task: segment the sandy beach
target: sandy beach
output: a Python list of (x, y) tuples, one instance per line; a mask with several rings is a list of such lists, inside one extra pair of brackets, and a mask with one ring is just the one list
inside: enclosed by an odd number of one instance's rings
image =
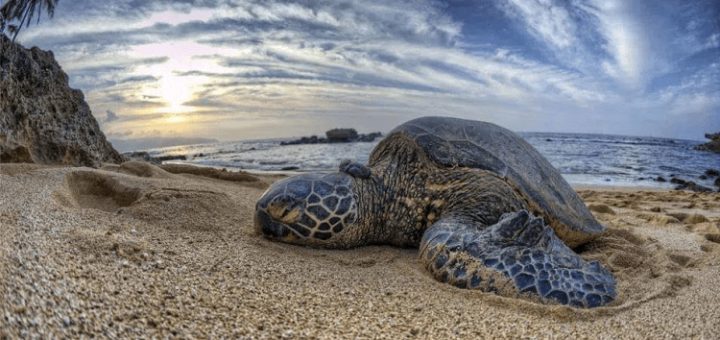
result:
[(144, 338), (175, 336), (185, 338), (516, 338), (719, 338), (720, 296), (717, 286), (720, 270), (720, 194), (621, 188), (582, 187), (577, 189), (598, 219), (609, 228), (607, 234), (577, 250), (586, 258), (601, 261), (617, 277), (619, 296), (610, 306), (589, 310), (541, 304), (474, 291), (458, 289), (435, 281), (418, 263), (417, 250), (374, 246), (345, 251), (316, 250), (267, 241), (255, 233), (252, 219), (255, 201), (278, 176), (255, 176), (177, 167), (166, 170), (144, 163), (132, 162), (119, 166), (107, 166), (102, 169), (5, 164), (0, 167), (0, 339), (36, 336), (43, 338), (93, 336)]

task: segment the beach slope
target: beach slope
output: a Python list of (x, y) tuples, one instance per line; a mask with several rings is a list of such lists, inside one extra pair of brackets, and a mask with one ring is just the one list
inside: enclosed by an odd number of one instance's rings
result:
[(609, 306), (592, 310), (579, 310), (557, 305), (545, 305), (474, 291), (457, 289), (433, 280), (417, 261), (417, 250), (375, 246), (344, 251), (316, 250), (267, 241), (255, 233), (252, 219), (255, 201), (276, 177), (243, 175), (226, 182), (223, 176), (197, 171), (166, 170), (138, 162), (99, 169), (10, 164), (0, 166), (0, 337), (78, 337), (84, 334), (108, 337), (205, 337), (366, 338), (522, 337), (659, 338), (717, 338), (720, 303), (716, 280), (720, 277), (720, 194), (673, 191), (640, 191), (636, 189), (577, 188), (580, 194), (609, 232), (577, 250), (587, 259), (602, 261), (618, 278), (618, 300)]

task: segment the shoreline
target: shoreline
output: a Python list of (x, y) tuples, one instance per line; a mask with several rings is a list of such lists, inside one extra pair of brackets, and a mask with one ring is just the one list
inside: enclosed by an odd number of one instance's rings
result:
[[(256, 175), (283, 176), (291, 176), (301, 174), (317, 172), (318, 173), (330, 173), (334, 170), (272, 170), (246, 169), (235, 167), (219, 166), (195, 163), (184, 161), (171, 161), (166, 161), (161, 164), (177, 164), (222, 170), (237, 172), (244, 172)], [(591, 184), (585, 183), (578, 183), (568, 182), (575, 190), (594, 189), (602, 190), (605, 189), (630, 190), (668, 191), (676, 190), (668, 183), (664, 184), (646, 185), (641, 184), (635, 185), (628, 185), (625, 183), (617, 185), (611, 185), (604, 181), (599, 180), (598, 183)], [(644, 183), (657, 183), (645, 181)]]
[[(705, 174), (707, 170), (717, 168), (716, 158), (712, 154), (693, 150), (691, 145), (682, 141), (671, 142), (642, 137), (560, 134), (550, 135), (524, 134), (525, 140), (543, 154), (568, 182), (574, 185), (623, 186), (634, 186), (650, 188), (674, 188), (686, 181), (717, 191), (719, 187), (713, 183), (714, 178)], [(151, 155), (161, 157), (185, 157), (184, 163), (221, 168), (235, 169), (259, 173), (267, 171), (275, 173), (322, 172), (335, 170), (341, 159), (348, 158), (365, 164), (375, 143), (310, 144), (285, 146), (263, 141), (237, 141), (209, 146), (193, 146), (148, 150)], [(698, 187), (692, 187), (699, 190), (704, 190)], [(288, 169), (304, 169), (298, 171)]]
[(673, 192), (678, 190), (671, 188), (656, 187), (644, 186), (632, 186), (622, 185), (614, 186), (610, 185), (594, 184), (570, 184), (573, 189), (577, 191), (589, 190), (600, 191), (607, 191), (630, 192), (641, 192), (645, 191), (652, 192)]

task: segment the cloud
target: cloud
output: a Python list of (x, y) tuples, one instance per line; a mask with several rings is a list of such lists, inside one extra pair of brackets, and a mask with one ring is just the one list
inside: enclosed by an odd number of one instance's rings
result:
[(595, 15), (599, 23), (598, 30), (605, 42), (604, 48), (610, 57), (608, 60), (603, 61), (602, 65), (606, 73), (612, 77), (633, 86), (642, 86), (642, 76), (647, 67), (647, 48), (644, 44), (648, 39), (641, 23), (636, 21), (630, 13), (628, 2), (618, 1), (612, 1), (595, 1), (593, 5), (598, 6), (591, 13)]
[(720, 33), (714, 33), (708, 37), (706, 42), (703, 47), (707, 49), (713, 49), (720, 48)]
[[(646, 128), (666, 129), (665, 124), (647, 125), (644, 121), (682, 121), (678, 115), (692, 116), (707, 126), (720, 126), (718, 117), (701, 112), (718, 113), (718, 82), (711, 78), (718, 55), (719, 28), (712, 17), (720, 7), (709, 1), (690, 4), (675, 0), (654, 7), (640, 2), (601, 1), (495, 0), (492, 4), (471, 2), (465, 7), (433, 0), (405, 1), (228, 1), (224, 0), (162, 1), (119, 0), (111, 3), (95, 1), (59, 3), (55, 18), (23, 32), (21, 40), (53, 50), (70, 77), (71, 85), (82, 89), (95, 112), (122, 112), (122, 118), (113, 122), (111, 132), (136, 131), (139, 137), (163, 125), (184, 136), (214, 135), (224, 139), (296, 135), (333, 125), (366, 125), (368, 130), (378, 130), (419, 115), (440, 114), (492, 120), (515, 129), (534, 130), (611, 132), (621, 124), (631, 133), (647, 135)], [(170, 129), (162, 128), (158, 133), (167, 135)]]
[(527, 26), (528, 31), (540, 39), (548, 42), (556, 48), (569, 48), (576, 40), (576, 30), (575, 25), (568, 11), (563, 7), (554, 3), (550, 0), (508, 0), (507, 5), (503, 7), (510, 16), (515, 16), (524, 21)]

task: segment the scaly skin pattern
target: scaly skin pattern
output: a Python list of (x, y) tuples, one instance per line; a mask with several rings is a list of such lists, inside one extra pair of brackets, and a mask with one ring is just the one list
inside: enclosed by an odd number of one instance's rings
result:
[(424, 232), (446, 212), (451, 211), (457, 214), (462, 214), (474, 221), (487, 225), (495, 223), (504, 212), (528, 209), (526, 201), (502, 179), (491, 173), (475, 169), (449, 169), (432, 166), (418, 160), (423, 155), (411, 148), (398, 159), (392, 158), (371, 166), (373, 176), (367, 180), (355, 180), (355, 187), (358, 194), (358, 208), (361, 218), (358, 222), (370, 237), (365, 241), (402, 246), (417, 247)]
[(425, 233), (421, 247), (421, 260), (436, 279), (460, 287), (494, 292), (506, 296), (520, 296), (579, 307), (597, 307), (611, 302), (615, 297), (615, 282), (610, 273), (596, 262), (585, 262), (563, 243), (543, 221), (524, 210), (503, 215), (498, 223), (486, 228), (478, 228), (461, 217), (444, 217)]
[(421, 149), (410, 140), (401, 136), (394, 136), (391, 143), (381, 143), (372, 154), (368, 168), (355, 163), (342, 162), (341, 172), (324, 175), (310, 174), (288, 178), (273, 185), (258, 202), (256, 209), (256, 227), (267, 237), (289, 243), (326, 248), (346, 248), (372, 244), (388, 244), (407, 247), (420, 247), (420, 260), (436, 279), (463, 288), (494, 292), (500, 295), (525, 298), (580, 307), (594, 307), (606, 304), (615, 298), (615, 281), (611, 274), (596, 262), (586, 263), (566, 245), (542, 219), (552, 218), (540, 211), (507, 180), (491, 172), (479, 169), (441, 167), (430, 161)]
[(357, 219), (357, 198), (352, 189), (353, 179), (349, 176), (342, 174), (329, 174), (325, 175), (307, 174), (290, 178), (280, 181), (271, 187), (264, 195), (268, 200), (260, 200), (256, 207), (256, 223), (260, 224), (262, 233), (290, 243), (300, 243), (323, 246), (323, 242), (332, 239), (335, 244), (347, 244), (354, 243), (354, 239), (359, 238), (356, 234), (360, 230), (345, 231), (346, 226), (354, 224)]

